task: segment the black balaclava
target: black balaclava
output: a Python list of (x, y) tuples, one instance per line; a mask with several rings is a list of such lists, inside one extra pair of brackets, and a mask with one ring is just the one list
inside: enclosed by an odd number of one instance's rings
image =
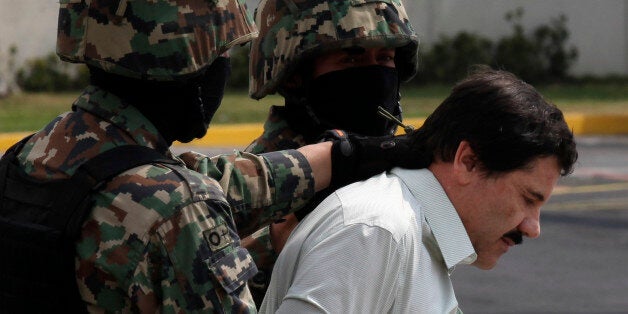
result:
[(205, 135), (210, 122), (221, 102), (223, 96), (226, 83), (231, 73), (230, 60), (224, 57), (218, 57), (200, 76), (174, 81), (154, 81), (134, 79), (105, 72), (98, 68), (90, 67), (90, 75), (91, 84), (98, 86), (119, 97), (126, 103), (135, 107), (154, 125), (170, 146), (173, 141), (187, 142)]
[(394, 133), (397, 125), (378, 114), (378, 106), (382, 107), (393, 115), (399, 117), (401, 115), (398, 74), (395, 68), (378, 65), (355, 67), (326, 73), (310, 81), (304, 91), (305, 97), (298, 100), (294, 97), (286, 97), (286, 118), (290, 126), (298, 132), (304, 135), (307, 142), (312, 142), (324, 131), (330, 129), (341, 129), (354, 133), (372, 136), (380, 136)]

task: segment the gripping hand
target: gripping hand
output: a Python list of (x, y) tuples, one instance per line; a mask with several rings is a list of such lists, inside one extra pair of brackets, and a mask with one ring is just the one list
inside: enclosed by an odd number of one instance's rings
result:
[(321, 141), (332, 141), (332, 175), (330, 188), (336, 189), (350, 183), (366, 179), (376, 174), (398, 167), (413, 169), (425, 168), (432, 162), (432, 153), (426, 151), (420, 130), (414, 131), (408, 134), (394, 136), (370, 137), (353, 134), (340, 130), (327, 130), (321, 137)]

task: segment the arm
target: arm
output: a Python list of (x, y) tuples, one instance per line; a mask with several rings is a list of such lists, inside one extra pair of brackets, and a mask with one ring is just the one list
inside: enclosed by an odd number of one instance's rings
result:
[[(214, 312), (221, 308), (223, 312), (242, 311), (254, 311), (255, 307), (247, 289), (240, 289), (257, 271), (248, 252), (240, 247), (240, 242), (230, 217), (230, 209), (215, 181), (205, 177), (205, 186), (194, 180), (199, 174), (182, 181), (180, 174), (149, 166), (148, 170), (138, 172), (144, 174), (151, 172), (152, 176), (133, 175), (115, 178), (102, 192), (95, 195), (95, 206), (85, 224), (77, 244), (77, 266), (76, 270), (79, 290), (92, 311), (153, 313), (158, 312)], [(189, 192), (188, 186), (200, 186)]]
[(331, 153), (332, 147), (332, 142), (326, 142), (322, 143), (304, 146), (296, 150), (303, 154), (309, 163), (312, 170), (313, 177), (315, 178), (315, 191), (317, 192), (329, 186), (331, 181), (332, 173), (332, 157)]
[[(245, 284), (256, 272), (255, 264), (245, 250), (238, 246), (237, 236), (229, 223), (221, 224), (229, 229), (229, 238), (235, 240), (222, 248), (213, 248), (206, 238), (215, 228), (214, 222), (220, 225), (223, 218), (221, 214), (228, 212), (227, 206), (208, 202), (188, 206), (177, 215), (168, 220), (158, 228), (156, 233), (151, 236), (147, 252), (140, 262), (131, 280), (132, 284), (128, 289), (132, 300), (137, 300), (137, 311), (144, 313), (169, 312), (212, 312), (255, 311), (255, 306), (247, 290), (242, 288)], [(158, 294), (156, 308), (150, 308), (151, 303)], [(215, 217), (213, 222), (209, 219), (198, 219), (198, 217)], [(174, 224), (181, 226), (181, 228), (169, 228)], [(154, 288), (153, 293), (146, 294), (150, 288)], [(223, 234), (223, 242), (229, 242)]]
[(341, 131), (335, 131), (329, 142), (320, 143), (301, 147), (298, 151), (290, 150), (263, 154), (258, 156), (246, 153), (218, 156), (210, 159), (199, 157), (200, 154), (192, 153), (192, 157), (184, 155), (180, 156), (190, 167), (219, 181), (233, 210), (235, 220), (241, 236), (245, 237), (265, 225), (303, 207), (315, 192), (328, 187), (333, 190), (349, 183), (364, 179), (397, 166), (409, 168), (424, 168), (431, 162), (431, 152), (425, 151), (422, 134), (419, 130), (408, 135), (372, 138), (346, 134)]
[(324, 188), (329, 185), (331, 174), (331, 141), (303, 147), (298, 150), (291, 150), (255, 155), (248, 153), (238, 153), (217, 156), (210, 158), (201, 154), (192, 152), (185, 153), (179, 156), (186, 164), (190, 168), (213, 178), (218, 181), (223, 189), (232, 208), (234, 218), (239, 234), (243, 237), (249, 235), (260, 227), (287, 214), (303, 207), (316, 191)]

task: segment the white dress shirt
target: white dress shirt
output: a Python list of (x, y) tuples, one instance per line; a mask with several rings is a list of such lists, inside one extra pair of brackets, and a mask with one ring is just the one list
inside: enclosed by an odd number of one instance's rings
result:
[(382, 174), (365, 181), (353, 184), (337, 191), (326, 199), (295, 228), (276, 262), (271, 282), (260, 310), (262, 313), (458, 313), (458, 305), (449, 276), (457, 264), (471, 264), (477, 256), (457, 213), (437, 180), (429, 170), (408, 170), (396, 168), (388, 174)]

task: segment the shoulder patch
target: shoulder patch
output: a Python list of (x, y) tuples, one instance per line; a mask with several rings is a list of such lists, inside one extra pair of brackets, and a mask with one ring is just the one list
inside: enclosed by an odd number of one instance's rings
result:
[(203, 237), (212, 251), (215, 252), (221, 250), (226, 247), (235, 242), (231, 236), (228, 228), (225, 224), (221, 224), (214, 227), (203, 232)]

